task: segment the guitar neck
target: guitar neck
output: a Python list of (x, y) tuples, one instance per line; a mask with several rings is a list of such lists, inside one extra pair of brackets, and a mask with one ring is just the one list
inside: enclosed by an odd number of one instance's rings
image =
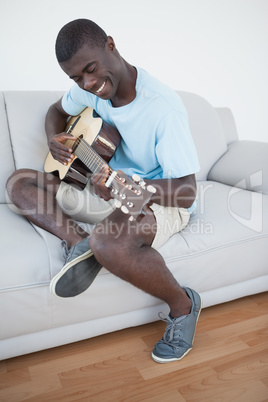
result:
[(94, 173), (98, 173), (102, 167), (103, 166), (107, 164), (99, 155), (84, 139), (80, 138), (79, 142), (74, 151), (75, 154), (88, 168), (90, 170)]

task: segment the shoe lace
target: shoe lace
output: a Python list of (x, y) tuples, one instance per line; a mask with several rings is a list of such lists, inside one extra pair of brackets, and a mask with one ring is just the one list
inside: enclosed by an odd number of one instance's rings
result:
[(158, 315), (161, 320), (167, 323), (166, 329), (162, 339), (167, 343), (173, 346), (174, 346), (174, 343), (178, 343), (181, 341), (182, 321), (186, 316), (184, 316), (172, 319), (167, 315), (161, 312)]
[(61, 244), (62, 248), (62, 254), (65, 261), (66, 264), (68, 258), (69, 250), (67, 243), (65, 240), (62, 240)]

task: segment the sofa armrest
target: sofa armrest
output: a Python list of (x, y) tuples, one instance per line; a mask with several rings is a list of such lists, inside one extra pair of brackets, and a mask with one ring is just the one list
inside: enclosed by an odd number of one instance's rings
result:
[(252, 191), (261, 192), (268, 195), (268, 143), (252, 141), (237, 141), (229, 145), (228, 150), (214, 165), (208, 174), (208, 180), (219, 182), (232, 186)]

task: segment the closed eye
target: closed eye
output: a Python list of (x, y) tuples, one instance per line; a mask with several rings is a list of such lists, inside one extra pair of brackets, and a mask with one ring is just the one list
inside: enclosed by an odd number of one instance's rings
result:
[(87, 70), (87, 73), (91, 74), (92, 73), (95, 71), (97, 66), (94, 66), (94, 67)]

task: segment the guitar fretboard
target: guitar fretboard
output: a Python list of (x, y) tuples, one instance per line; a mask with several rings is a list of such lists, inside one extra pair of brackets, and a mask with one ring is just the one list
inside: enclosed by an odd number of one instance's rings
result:
[(106, 163), (99, 155), (84, 139), (80, 138), (79, 137), (79, 141), (74, 152), (77, 157), (94, 173), (95, 173), (99, 172), (103, 165), (107, 164)]

